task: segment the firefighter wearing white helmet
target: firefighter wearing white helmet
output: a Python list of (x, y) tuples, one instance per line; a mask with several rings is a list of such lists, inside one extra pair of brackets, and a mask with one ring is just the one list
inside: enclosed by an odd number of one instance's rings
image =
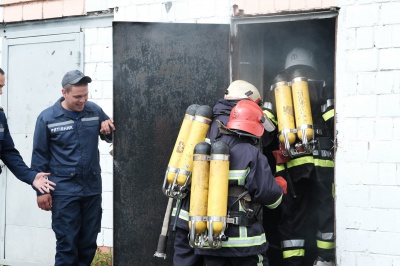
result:
[(226, 125), (228, 121), (231, 109), (241, 100), (248, 100), (252, 101), (261, 106), (262, 104), (261, 96), (259, 90), (252, 84), (246, 81), (242, 80), (236, 80), (231, 83), (227, 89), (223, 98), (219, 99), (213, 108), (213, 120), (207, 137), (210, 141), (212, 143), (220, 137), (221, 135), (218, 128), (217, 120)]
[(261, 105), (261, 96), (258, 90), (255, 86), (248, 82), (243, 80), (237, 80), (232, 82), (226, 91), (224, 98), (224, 99), (229, 100), (236, 100), (234, 101), (245, 99), (249, 99), (260, 105)]
[(285, 65), (285, 69), (287, 70), (294, 66), (300, 66), (298, 65), (307, 66), (315, 70), (317, 69), (313, 54), (312, 52), (306, 49), (297, 47), (290, 51), (286, 58)]
[(296, 47), (287, 54), (285, 65), (285, 69), (276, 76), (264, 104), (264, 111), (277, 126), (276, 139), (279, 149), (273, 152), (276, 160), (276, 176), (282, 176), (288, 181), (288, 194), (283, 196), (282, 207), (282, 218), (278, 225), (284, 265), (289, 266), (297, 266), (304, 265), (305, 258), (313, 249), (305, 249), (314, 246), (306, 243), (309, 239), (308, 234), (315, 234), (316, 250), (314, 265), (319, 266), (335, 266), (334, 213), (333, 182), (334, 178), (333, 145), (334, 134), (333, 129), (334, 112), (333, 91), (333, 85), (326, 86), (325, 81), (319, 77), (318, 68), (313, 53), (308, 49)]

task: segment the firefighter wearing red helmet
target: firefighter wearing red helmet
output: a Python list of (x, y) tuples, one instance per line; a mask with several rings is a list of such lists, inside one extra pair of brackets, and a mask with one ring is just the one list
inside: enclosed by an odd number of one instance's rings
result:
[(264, 129), (263, 123), (265, 122), (265, 118), (263, 113), (259, 106), (251, 102), (241, 101), (233, 108), (231, 114), (230, 112), (230, 117), (226, 127), (232, 131), (236, 132), (240, 135), (241, 134), (251, 134), (248, 136), (253, 136), (260, 137), (263, 135)]
[(280, 177), (274, 178), (267, 159), (259, 149), (258, 143), (266, 127), (268, 128), (267, 119), (260, 108), (255, 102), (247, 100), (241, 100), (232, 108), (226, 127), (221, 123), (221, 137), (214, 143), (221, 142), (228, 144), (230, 157), (229, 173), (228, 216), (231, 220), (228, 224), (225, 233), (227, 240), (222, 242), (222, 247), (218, 249), (195, 249), (195, 253), (202, 256), (206, 265), (269, 265), (266, 255), (268, 244), (260, 218), (260, 213), (263, 206), (273, 209), (279, 205), (283, 194), (286, 190), (286, 181)]
[[(279, 182), (280, 186), (284, 187), (286, 183), (281, 177), (274, 181), (267, 159), (258, 149), (259, 138), (263, 133), (265, 127), (272, 132), (273, 124), (264, 116), (260, 107), (261, 103), (261, 95), (255, 86), (243, 80), (238, 80), (231, 83), (226, 92), (224, 97), (217, 102), (213, 109), (213, 119), (207, 137), (210, 144), (226, 139), (231, 151), (230, 157), (231, 167), (229, 184), (236, 183), (238, 189), (234, 197), (229, 196), (229, 203), (232, 204), (239, 191), (243, 191), (248, 184), (252, 194), (262, 188), (257, 194), (260, 198), (260, 203), (267, 202), (268, 207), (274, 208), (279, 204), (283, 189), (279, 188), (275, 182)], [(234, 233), (231, 242), (238, 247), (227, 248), (226, 244), (219, 250), (214, 250), (216, 254), (210, 251), (213, 255), (203, 250), (193, 249), (189, 244), (188, 239), (189, 227), (188, 229), (190, 196), (186, 196), (182, 201), (182, 208), (179, 213), (179, 219), (177, 219), (174, 247), (174, 265), (203, 265), (203, 260), (218, 259), (221, 255), (221, 260), (225, 260), (225, 256), (234, 257), (244, 265), (252, 265), (251, 262), (259, 259), (259, 253), (264, 260), (263, 265), (268, 265), (265, 255), (267, 244), (261, 223), (256, 219), (261, 215), (259, 206), (248, 220), (243, 217), (242, 221), (252, 225), (228, 225), (227, 234)], [(247, 109), (248, 117), (242, 121), (242, 125), (248, 124), (245, 128), (241, 128), (237, 123), (238, 114), (245, 112)], [(246, 236), (237, 238), (237, 228), (245, 231), (250, 230)], [(225, 127), (225, 134), (220, 132), (219, 126)], [(247, 237), (253, 235), (261, 242), (253, 243), (255, 238)], [(231, 112), (238, 103), (235, 114)], [(232, 116), (231, 122), (226, 129), (230, 116)], [(232, 207), (238, 210), (238, 202)], [(241, 147), (245, 149), (245, 153), (241, 153)], [(172, 212), (172, 217), (176, 212), (176, 208)], [(243, 259), (243, 255), (250, 256)], [(249, 128), (250, 123), (254, 129)], [(251, 103), (249, 105), (243, 102)], [(208, 255), (212, 256), (207, 259)]]
[(312, 52), (303, 48), (297, 47), (288, 53), (285, 64), (285, 70), (276, 76), (264, 106), (264, 113), (276, 123), (279, 149), (273, 152), (276, 159), (276, 175), (283, 176), (288, 182), (288, 194), (284, 196), (281, 206), (282, 216), (278, 226), (284, 263), (285, 266), (304, 266), (304, 259), (310, 245), (305, 241), (310, 239), (307, 234), (315, 235), (317, 251), (314, 266), (335, 266), (334, 213), (334, 183), (333, 142), (334, 138), (333, 125), (334, 115), (333, 92), (332, 86), (326, 86), (325, 81), (319, 77), (316, 64)]

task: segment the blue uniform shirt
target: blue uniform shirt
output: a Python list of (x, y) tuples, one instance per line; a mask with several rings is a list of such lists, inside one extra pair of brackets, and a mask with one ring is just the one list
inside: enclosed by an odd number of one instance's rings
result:
[(60, 104), (64, 99), (62, 96), (53, 106), (46, 109), (38, 116), (35, 129), (33, 144), (32, 162), (31, 167), (36, 170), (51, 173), (49, 179), (57, 184), (56, 190), (51, 192), (52, 194), (63, 195), (88, 196), (101, 194), (102, 188), (100, 162), (98, 147), (99, 137), (108, 142), (112, 141), (111, 134), (107, 135), (100, 134), (101, 122), (110, 119), (99, 106), (92, 102), (86, 102), (85, 107), (78, 115), (72, 113), (64, 109)]
[[(19, 152), (15, 147), (12, 137), (11, 137), (6, 117), (4, 112), (2, 108), (0, 108), (0, 158), (16, 177), (22, 181), (28, 184), (32, 184), (37, 173), (33, 171), (26, 165), (21, 156)], [(1, 174), (1, 167), (0, 172)]]

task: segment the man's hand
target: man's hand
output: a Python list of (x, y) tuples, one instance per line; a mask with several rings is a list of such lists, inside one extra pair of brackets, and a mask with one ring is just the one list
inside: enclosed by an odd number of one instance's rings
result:
[(108, 120), (106, 120), (101, 123), (100, 133), (103, 134), (108, 134), (113, 133), (111, 132), (115, 130), (114, 122), (111, 118)]
[(37, 197), (37, 203), (39, 208), (43, 210), (47, 211), (51, 210), (52, 206), (52, 196), (50, 194), (46, 194)]
[(50, 190), (54, 190), (54, 187), (52, 186), (56, 186), (56, 184), (48, 179), (48, 175), (49, 177), (50, 173), (45, 173), (41, 172), (37, 174), (34, 180), (32, 185), (42, 193), (42, 194), (51, 192), (50, 191)]

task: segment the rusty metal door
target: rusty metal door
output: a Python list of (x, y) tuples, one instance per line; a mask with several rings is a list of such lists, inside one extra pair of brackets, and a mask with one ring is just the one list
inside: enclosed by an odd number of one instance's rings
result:
[(194, 103), (213, 106), (224, 93), (230, 81), (229, 62), (229, 25), (185, 24), (114, 22), (113, 26), (114, 72), (114, 117), (117, 128), (114, 141), (114, 265), (172, 265), (173, 247), (173, 233), (169, 236), (166, 260), (154, 257), (168, 199), (162, 192), (162, 185), (166, 168), (187, 107)]

